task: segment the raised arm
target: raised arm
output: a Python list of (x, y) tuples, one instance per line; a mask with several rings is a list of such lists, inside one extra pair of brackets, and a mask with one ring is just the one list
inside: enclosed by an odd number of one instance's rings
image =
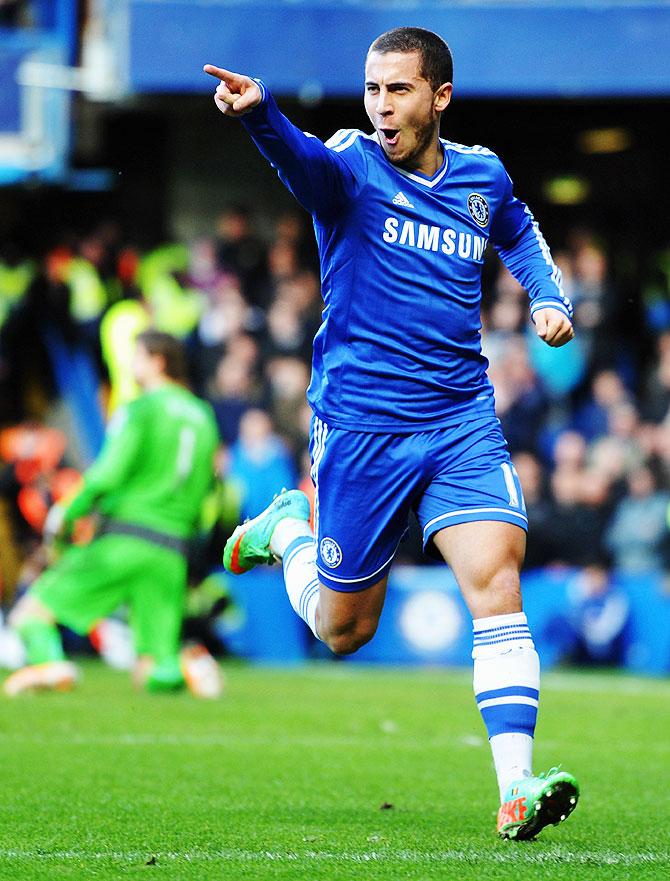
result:
[(318, 216), (328, 216), (347, 204), (358, 191), (361, 185), (352, 167), (341, 154), (329, 149), (317, 138), (301, 131), (280, 112), (272, 96), (261, 81), (208, 64), (203, 67), (204, 71), (219, 80), (214, 96), (215, 104), (224, 115), (234, 118), (242, 118), (242, 123), (261, 153), (278, 171), (280, 178), (303, 206), (311, 213)]

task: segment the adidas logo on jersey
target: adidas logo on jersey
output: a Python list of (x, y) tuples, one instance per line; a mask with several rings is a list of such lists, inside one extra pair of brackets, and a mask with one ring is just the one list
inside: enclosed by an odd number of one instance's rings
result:
[(392, 201), (395, 205), (413, 209), (414, 206), (400, 190), (393, 199)]

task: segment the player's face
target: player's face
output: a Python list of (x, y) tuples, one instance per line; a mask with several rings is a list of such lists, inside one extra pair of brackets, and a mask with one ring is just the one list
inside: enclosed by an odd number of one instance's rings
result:
[(140, 388), (144, 389), (154, 376), (155, 372), (155, 356), (152, 356), (141, 343), (138, 343), (135, 348), (132, 365), (133, 375)]
[(419, 52), (390, 52), (386, 53), (370, 52), (366, 64), (365, 105), (366, 111), (376, 131), (381, 145), (390, 161), (397, 164), (421, 170), (430, 154), (437, 149), (437, 141), (440, 113), (448, 105), (451, 94), (451, 84), (445, 84), (436, 93), (421, 73), (421, 58)]

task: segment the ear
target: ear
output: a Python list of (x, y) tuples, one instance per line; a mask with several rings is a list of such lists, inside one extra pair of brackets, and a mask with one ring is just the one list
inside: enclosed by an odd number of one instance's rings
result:
[(439, 87), (435, 94), (433, 106), (435, 111), (439, 113), (443, 112), (447, 107), (451, 100), (453, 89), (453, 85), (450, 83), (445, 83)]
[(156, 353), (153, 360), (159, 373), (163, 376), (167, 376), (167, 361), (166, 356), (160, 353)]

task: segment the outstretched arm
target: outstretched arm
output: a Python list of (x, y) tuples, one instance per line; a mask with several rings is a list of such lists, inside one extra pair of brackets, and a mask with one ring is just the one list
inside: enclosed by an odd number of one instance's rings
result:
[(280, 178), (303, 206), (314, 215), (326, 216), (346, 204), (358, 191), (360, 185), (353, 171), (342, 155), (329, 149), (317, 138), (301, 131), (280, 112), (273, 98), (261, 81), (208, 64), (203, 67), (204, 71), (219, 80), (214, 96), (216, 106), (225, 115), (234, 118), (242, 118), (242, 123), (261, 153), (278, 171)]

